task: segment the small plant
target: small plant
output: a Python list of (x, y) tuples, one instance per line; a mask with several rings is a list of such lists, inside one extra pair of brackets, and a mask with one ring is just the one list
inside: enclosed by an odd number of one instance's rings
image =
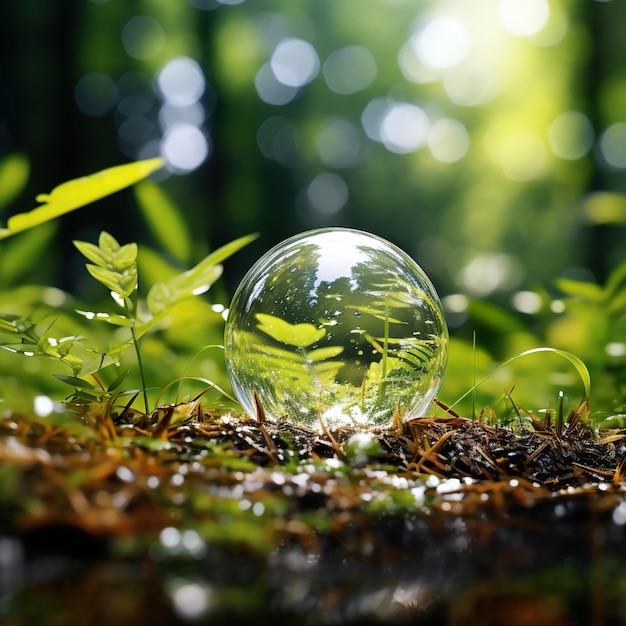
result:
[[(62, 336), (55, 331), (58, 318), (51, 310), (35, 310), (24, 315), (1, 313), (0, 318), (0, 348), (27, 356), (55, 360), (71, 369), (71, 375), (55, 374), (58, 379), (74, 387), (73, 401), (105, 401), (118, 387), (124, 376), (116, 374), (114, 382), (107, 386), (102, 379), (102, 371), (112, 365), (119, 365), (122, 355), (130, 348), (134, 349), (146, 414), (150, 408), (148, 389), (140, 342), (147, 333), (163, 326), (179, 304), (206, 292), (222, 275), (221, 262), (254, 239), (255, 235), (242, 237), (210, 253), (192, 268), (179, 272), (169, 269), (166, 280), (154, 282), (143, 299), (139, 294), (140, 276), (138, 265), (139, 248), (136, 243), (120, 244), (109, 232), (101, 232), (97, 244), (83, 241), (74, 242), (75, 246), (89, 262), (86, 267), (91, 276), (108, 289), (116, 307), (114, 311), (75, 310), (89, 324), (103, 322), (125, 331), (127, 336), (111, 333), (104, 349), (98, 345), (89, 345), (80, 332)], [(163, 164), (159, 158), (112, 168), (97, 174), (60, 185), (50, 195), (37, 196), (45, 205), (30, 212), (10, 218), (6, 229), (0, 229), (1, 239), (31, 228), (102, 196), (137, 182)], [(154, 191), (149, 196), (155, 198)]]

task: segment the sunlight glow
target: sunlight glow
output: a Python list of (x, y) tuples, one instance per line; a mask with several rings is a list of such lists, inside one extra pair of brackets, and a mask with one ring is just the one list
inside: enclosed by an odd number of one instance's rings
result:
[(494, 70), (485, 62), (478, 59), (467, 59), (444, 74), (444, 87), (449, 98), (455, 104), (468, 107), (481, 105), (492, 99), (497, 93), (498, 89)]
[(500, 0), (498, 11), (499, 20), (504, 30), (513, 35), (521, 37), (529, 37), (539, 32), (548, 22), (550, 15), (550, 7), (547, 0)]
[(398, 63), (405, 78), (410, 81), (419, 84), (426, 84), (431, 83), (439, 79), (441, 75), (441, 70), (430, 67), (424, 64), (419, 58), (410, 39), (400, 50), (398, 56)]
[(462, 61), (467, 55), (470, 49), (470, 36), (467, 28), (463, 22), (456, 18), (448, 16), (440, 16), (431, 20), (411, 38), (411, 43), (418, 57), (424, 65), (432, 68), (441, 69), (453, 67)]
[(184, 122), (200, 127), (204, 124), (206, 115), (205, 108), (198, 102), (182, 107), (175, 106), (166, 101), (160, 109), (158, 117), (161, 127), (165, 129), (174, 124)]
[(375, 98), (367, 104), (361, 116), (361, 122), (366, 135), (372, 140), (378, 142), (382, 142), (381, 131), (381, 122), (390, 105), (390, 100), (386, 98)]
[(504, 126), (497, 129), (490, 128), (485, 137), (485, 146), (489, 155), (494, 162), (501, 167), (507, 177), (515, 181), (524, 182), (538, 178), (546, 173), (549, 162), (547, 148), (542, 138), (534, 134), (523, 132), (510, 132)]

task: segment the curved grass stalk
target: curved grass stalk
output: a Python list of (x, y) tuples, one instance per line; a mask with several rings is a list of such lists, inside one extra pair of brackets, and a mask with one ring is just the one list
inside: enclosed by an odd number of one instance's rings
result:
[(207, 385), (207, 388), (194, 398), (194, 401), (211, 389), (215, 389), (217, 391), (230, 401), (239, 405), (239, 402), (214, 382), (208, 379), (198, 376), (182, 376), (173, 380), (162, 388), (156, 401), (155, 406), (159, 406), (161, 396), (172, 386), (178, 383), (179, 384), (186, 380), (192, 380), (201, 382)]
[(539, 347), (525, 351), (506, 360), (481, 380), (473, 385), (449, 407), (450, 409), (458, 404), (469, 395), (474, 393), (477, 388), (499, 370), (526, 356), (543, 352), (555, 354), (567, 360), (573, 365), (579, 376), (583, 385), (584, 393), (581, 402), (589, 402), (591, 385), (591, 378), (588, 369), (582, 360), (578, 357), (564, 350), (548, 347)]

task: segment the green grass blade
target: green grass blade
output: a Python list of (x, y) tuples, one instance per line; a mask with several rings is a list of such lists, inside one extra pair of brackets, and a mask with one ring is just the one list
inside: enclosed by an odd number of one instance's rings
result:
[(186, 265), (190, 259), (190, 254), (193, 249), (192, 237), (181, 212), (171, 199), (154, 183), (150, 181), (143, 181), (133, 189), (141, 212), (148, 226), (161, 247), (180, 263)]
[(526, 356), (541, 353), (551, 353), (566, 359), (576, 370), (583, 385), (584, 393), (582, 401), (588, 402), (590, 397), (591, 381), (589, 372), (583, 361), (578, 357), (564, 350), (548, 347), (539, 347), (525, 351), (506, 360), (481, 380), (475, 384), (452, 404), (449, 408), (453, 408), (466, 397), (474, 392), (474, 390), (493, 375), (499, 370)]
[(30, 167), (28, 159), (23, 155), (19, 153), (14, 153), (6, 156), (0, 161), (0, 209), (10, 205), (19, 195), (24, 189), (28, 180)]

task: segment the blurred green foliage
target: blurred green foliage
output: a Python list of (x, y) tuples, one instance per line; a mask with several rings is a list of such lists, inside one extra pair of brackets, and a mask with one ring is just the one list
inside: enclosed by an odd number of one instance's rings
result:
[[(175, 323), (143, 343), (155, 385), (183, 368), (202, 346), (221, 343), (221, 315), (212, 305), (227, 305), (239, 279), (262, 252), (294, 232), (325, 225), (351, 226), (377, 233), (402, 247), (424, 267), (442, 296), (452, 334), (448, 374), (441, 395), (448, 404), (510, 356), (544, 344), (573, 352), (586, 362), (592, 374), (592, 409), (608, 414), (624, 410), (626, 351), (623, 271), (626, 216), (626, 78), (623, 73), (625, 4), (615, 1), (552, 0), (460, 2), (361, 0), (244, 1), (192, 0), (173, 3), (74, 0), (59, 6), (28, 0), (4, 7), (0, 28), (2, 55), (0, 113), (0, 216), (5, 223), (11, 215), (29, 210), (35, 193), (112, 163), (164, 155), (170, 173), (69, 216), (2, 243), (0, 250), (0, 311), (20, 313), (30, 308), (55, 312), (57, 328), (76, 334), (74, 309), (96, 304), (103, 294), (90, 282), (71, 240), (95, 241), (100, 231), (110, 232), (119, 242), (139, 242), (138, 264), (147, 285), (165, 281), (204, 258), (210, 250), (253, 231), (261, 237), (225, 266), (225, 274), (207, 296), (174, 311)], [(554, 404), (561, 388), (573, 399), (581, 395), (575, 372), (559, 359), (540, 354), (500, 371), (477, 389), (477, 405), (509, 404), (504, 393), (515, 381), (514, 399), (533, 408)], [(2, 387), (10, 393), (18, 379), (32, 375), (42, 393), (60, 391), (31, 360), (19, 370), (1, 354)], [(204, 353), (195, 362), (200, 375), (225, 383), (219, 360)]]

